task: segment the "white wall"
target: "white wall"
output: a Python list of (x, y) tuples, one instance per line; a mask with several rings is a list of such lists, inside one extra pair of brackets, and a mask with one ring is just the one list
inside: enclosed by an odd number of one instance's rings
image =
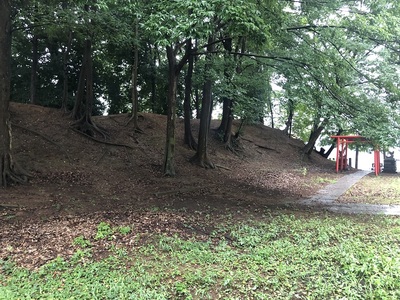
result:
[[(359, 152), (358, 161), (358, 169), (365, 170), (371, 170), (373, 162), (374, 162), (374, 152)], [(396, 160), (396, 164), (398, 174), (400, 171), (400, 149), (396, 149), (394, 153), (394, 157)], [(355, 160), (356, 154), (355, 150), (350, 150), (349, 148), (348, 153), (348, 158), (351, 158), (352, 167), (354, 168), (355, 166)], [(336, 149), (330, 154), (329, 159), (335, 160), (336, 158)], [(381, 163), (383, 164), (384, 160), (383, 153), (381, 153)]]

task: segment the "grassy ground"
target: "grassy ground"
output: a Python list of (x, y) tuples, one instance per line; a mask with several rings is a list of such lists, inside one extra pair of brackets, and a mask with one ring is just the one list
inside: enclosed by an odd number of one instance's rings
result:
[[(30, 270), (18, 267), (8, 260), (0, 260), (0, 299), (299, 299), (400, 299), (400, 218), (376, 216), (341, 216), (322, 213), (278, 210), (267, 210), (261, 213), (237, 212), (220, 217), (215, 224), (211, 215), (204, 215), (194, 230), (207, 232), (208, 238), (185, 238), (181, 235), (169, 236), (162, 234), (152, 234), (138, 238), (130, 226), (112, 227), (105, 222), (100, 223), (89, 239), (80, 235), (71, 241), (77, 248), (71, 259), (58, 258), (35, 270)], [(131, 245), (120, 246), (114, 241), (123, 236), (126, 241), (130, 234), (135, 237)], [(103, 241), (109, 251), (100, 254), (94, 244)]]
[(382, 204), (400, 204), (400, 176), (397, 174), (382, 174), (378, 176), (372, 175), (367, 176), (363, 178), (344, 194), (339, 200), (340, 202), (355, 203)]

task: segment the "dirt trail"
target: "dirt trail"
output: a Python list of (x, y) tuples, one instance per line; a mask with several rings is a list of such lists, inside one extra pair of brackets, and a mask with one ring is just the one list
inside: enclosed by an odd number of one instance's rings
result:
[(359, 171), (354, 173), (344, 176), (335, 183), (329, 185), (319, 191), (318, 193), (311, 197), (295, 203), (300, 205), (324, 209), (332, 212), (354, 214), (372, 214), (395, 215), (400, 215), (400, 205), (379, 205), (373, 204), (351, 203), (339, 203), (335, 201), (358, 181), (371, 172), (367, 171)]

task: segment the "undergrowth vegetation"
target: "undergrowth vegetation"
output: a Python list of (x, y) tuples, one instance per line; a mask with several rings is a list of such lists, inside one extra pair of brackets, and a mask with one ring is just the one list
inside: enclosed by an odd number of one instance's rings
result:
[[(68, 258), (59, 257), (35, 270), (23, 269), (7, 259), (0, 260), (0, 299), (295, 299), (400, 299), (400, 218), (377, 216), (341, 216), (315, 212), (277, 211), (266, 210), (263, 215), (242, 214), (240, 219), (229, 214), (211, 228), (208, 241), (195, 238), (184, 238), (179, 235), (152, 234), (133, 246), (115, 244), (112, 240), (107, 254), (99, 258), (93, 245), (97, 239), (109, 240), (113, 234), (131, 235), (133, 230), (128, 227), (113, 228), (105, 222), (100, 224), (90, 239), (77, 236), (73, 242), (77, 248), (73, 256)], [(204, 219), (204, 227), (210, 228), (210, 215)]]

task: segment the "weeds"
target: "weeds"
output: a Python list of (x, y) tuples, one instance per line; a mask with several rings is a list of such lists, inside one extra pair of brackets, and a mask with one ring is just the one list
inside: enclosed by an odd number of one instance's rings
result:
[[(57, 258), (35, 271), (19, 268), (8, 261), (0, 261), (0, 299), (400, 299), (400, 236), (400, 222), (398, 218), (378, 217), (358, 217), (336, 216), (314, 213), (307, 215), (288, 212), (274, 213), (269, 212), (262, 218), (250, 215), (240, 220), (228, 217), (217, 225), (209, 240), (183, 239), (179, 235), (169, 236), (156, 233), (137, 246), (113, 246), (108, 257), (94, 260), (95, 246), (83, 237), (78, 237), (72, 242), (80, 247), (70, 259)], [(100, 223), (94, 236), (105, 240), (117, 233), (129, 236), (132, 230), (111, 227), (108, 223)]]

